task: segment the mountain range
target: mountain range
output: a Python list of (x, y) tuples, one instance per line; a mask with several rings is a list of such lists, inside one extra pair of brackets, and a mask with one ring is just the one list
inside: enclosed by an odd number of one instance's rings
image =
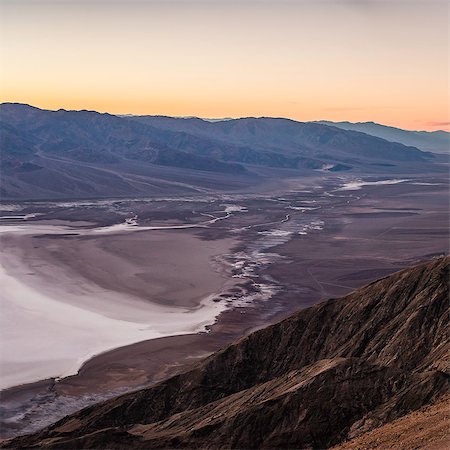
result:
[(372, 122), (359, 122), (355, 123), (344, 121), (346, 122), (317, 121), (316, 123), (332, 126), (342, 129), (361, 132), (387, 140), (393, 142), (397, 142), (409, 146), (413, 146), (425, 151), (449, 155), (450, 151), (450, 133), (442, 130), (434, 131), (430, 132), (426, 131), (419, 131), (405, 130)]
[[(450, 355), (448, 287), (450, 257), (442, 257), (401, 271), (363, 287), (342, 298), (330, 300), (300, 311), (280, 322), (255, 332), (207, 358), (181, 373), (151, 387), (88, 407), (37, 433), (4, 442), (1, 446), (7, 448), (47, 448), (58, 449), (119, 448), (123, 449), (182, 448), (222, 449), (227, 448), (270, 448), (323, 449), (342, 444), (344, 448), (388, 448), (377, 445), (386, 433), (390, 433), (399, 420), (409, 424), (408, 433), (388, 443), (402, 448), (419, 448), (406, 445), (426, 434), (431, 449), (446, 448), (448, 423), (444, 401), (448, 392), (448, 359)], [(429, 411), (434, 411), (431, 430), (419, 429)], [(361, 439), (371, 441), (372, 447), (361, 445)]]
[(0, 184), (0, 195), (3, 199), (64, 198), (163, 195), (170, 193), (190, 193), (247, 188), (274, 177), (314, 174), (316, 170), (351, 171), (358, 173), (404, 173), (435, 169), (441, 156), (363, 133), (317, 123), (303, 123), (287, 119), (267, 118), (246, 118), (211, 122), (196, 118), (176, 118), (161, 116), (118, 116), (88, 111), (45, 110), (22, 104), (5, 103), (0, 106), (0, 166), (2, 173)]

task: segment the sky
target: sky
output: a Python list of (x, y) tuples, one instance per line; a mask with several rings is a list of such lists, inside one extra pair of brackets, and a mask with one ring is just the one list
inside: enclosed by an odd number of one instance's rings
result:
[(26, 103), (49, 109), (86, 109), (117, 114), (155, 114), (179, 116), (224, 117), (268, 116), (292, 118), (298, 120), (373, 121), (408, 129), (449, 130), (449, 2), (445, 0), (204, 0), (0, 0), (0, 101)]

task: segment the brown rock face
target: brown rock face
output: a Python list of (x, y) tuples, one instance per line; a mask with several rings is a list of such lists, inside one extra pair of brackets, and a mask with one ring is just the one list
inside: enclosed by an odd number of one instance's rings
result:
[(38, 433), (5, 442), (3, 446), (11, 448), (41, 447), (48, 448), (273, 448), (326, 448), (363, 434), (437, 400), (447, 391), (448, 374), (446, 370), (450, 346), (448, 333), (449, 317), (448, 286), (450, 257), (446, 257), (402, 271), (364, 287), (341, 299), (333, 299), (297, 313), (281, 322), (254, 333), (206, 359), (189, 370), (155, 386), (90, 407), (64, 419)]

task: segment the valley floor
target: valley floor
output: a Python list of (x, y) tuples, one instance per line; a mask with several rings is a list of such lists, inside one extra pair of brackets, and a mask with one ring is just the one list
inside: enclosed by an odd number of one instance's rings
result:
[[(76, 375), (58, 379), (65, 372), (57, 373), (49, 366), (48, 379), (25, 385), (44, 376), (13, 381), (1, 396), (2, 436), (10, 436), (35, 430), (75, 410), (99, 400), (161, 380), (245, 334), (275, 321), (294, 311), (327, 298), (343, 295), (355, 288), (421, 260), (448, 253), (448, 180), (424, 176), (384, 183), (371, 179), (367, 185), (355, 177), (323, 177), (312, 179), (289, 179), (277, 190), (252, 195), (234, 194), (190, 198), (53, 203), (42, 202), (9, 206), (2, 215), (2, 261), (7, 277), (56, 301), (112, 320), (104, 325), (104, 330), (115, 330), (121, 320), (136, 325), (138, 332), (129, 342), (120, 339), (101, 349), (90, 346), (99, 339), (100, 328), (93, 327), (84, 335), (86, 357), (103, 352), (84, 363)], [(41, 334), (36, 343), (34, 367), (47, 364), (43, 355), (55, 352), (55, 342), (61, 346), (62, 356), (72, 342)], [(67, 313), (67, 328), (73, 328), (71, 313)], [(17, 286), (12, 285), (7, 301), (17, 292)], [(42, 327), (50, 318), (41, 316), (38, 320)], [(50, 316), (56, 309), (47, 304)], [(74, 374), (80, 364), (75, 357)], [(14, 338), (15, 326), (8, 328)]]
[(223, 309), (222, 305), (209, 300), (211, 293), (220, 290), (227, 279), (209, 265), (211, 259), (228, 251), (235, 241), (226, 239), (203, 242), (191, 234), (159, 231), (94, 236), (60, 237), (56, 233), (60, 228), (50, 226), (40, 233), (32, 225), (12, 233), (5, 233), (2, 240), (2, 270), (0, 277), (2, 285), (1, 344), (2, 351), (1, 388), (10, 387), (51, 377), (63, 377), (76, 374), (80, 366), (93, 356), (118, 347), (149, 339), (203, 331)]

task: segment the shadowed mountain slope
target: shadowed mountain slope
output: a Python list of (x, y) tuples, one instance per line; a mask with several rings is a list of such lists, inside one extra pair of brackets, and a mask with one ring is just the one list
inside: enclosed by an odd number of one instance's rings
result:
[(2, 198), (68, 198), (159, 195), (203, 192), (215, 184), (220, 188), (231, 189), (256, 183), (258, 177), (249, 173), (242, 165), (196, 154), (191, 154), (169, 147), (166, 143), (173, 139), (172, 133), (131, 122), (115, 116), (88, 111), (48, 111), (21, 104), (2, 104), (0, 109), (1, 145), (0, 160), (2, 171), (0, 194)]
[(4, 447), (82, 448), (326, 448), (358, 436), (437, 400), (447, 391), (449, 346), (448, 284), (450, 257), (445, 257), (407, 269), (370, 284), (340, 299), (332, 299), (301, 311), (278, 323), (251, 334), (194, 366), (189, 370), (152, 387), (92, 406), (66, 418), (38, 433), (4, 443)]
[(279, 178), (287, 175), (312, 174), (314, 170), (325, 168), (332, 171), (353, 170), (365, 173), (406, 173), (438, 170), (435, 156), (417, 149), (364, 134), (319, 124), (297, 122), (285, 119), (251, 118), (213, 122), (193, 118), (187, 119), (148, 116), (136, 117), (117, 116), (90, 111), (42, 110), (28, 105), (5, 103), (0, 106), (0, 165), (2, 172), (0, 183), (1, 198), (64, 198), (160, 195), (202, 192), (206, 190), (231, 190), (254, 185), (269, 177)]

